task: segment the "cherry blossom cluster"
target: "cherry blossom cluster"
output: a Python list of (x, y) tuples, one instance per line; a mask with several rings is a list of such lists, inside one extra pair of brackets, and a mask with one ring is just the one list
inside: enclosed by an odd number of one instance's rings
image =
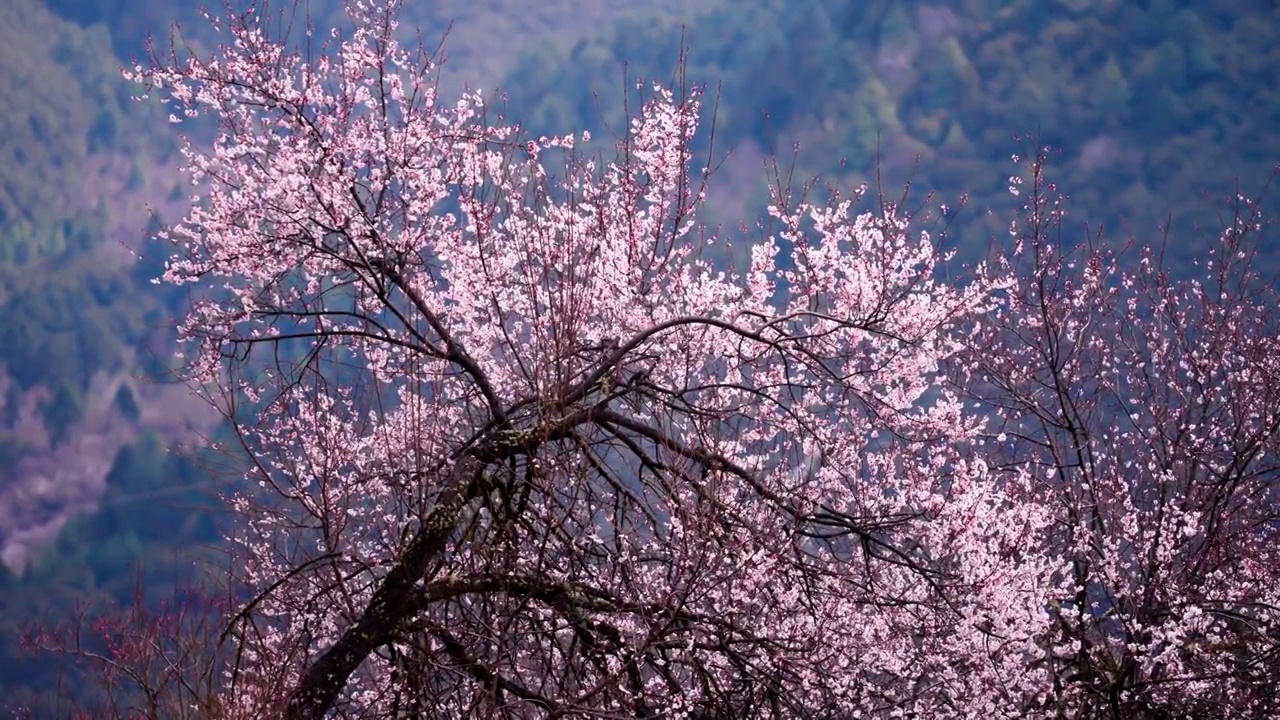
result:
[[(713, 233), (697, 221), (708, 180), (691, 155), (701, 105), (697, 88), (653, 86), (609, 159), (586, 151), (587, 135), (532, 139), (494, 113), (478, 91), (448, 103), (437, 94), (432, 58), (401, 46), (393, 2), (351, 1), (351, 25), (310, 54), (266, 34), (254, 13), (224, 21), (230, 42), (205, 56), (173, 56), (127, 74), (164, 94), (178, 123), (214, 118), (217, 137), (183, 148), (195, 205), (166, 235), (176, 251), (162, 280), (200, 288), (182, 327), (191, 379), (232, 417), (251, 467), (227, 498), (241, 522), (230, 532), (241, 571), (231, 580), (251, 594), (227, 633), (234, 645), (218, 703), (229, 717), (761, 717), (1095, 717), (1100, 708), (1152, 713), (1180, 708), (1263, 707), (1276, 662), (1275, 433), (1280, 422), (1275, 334), (1266, 302), (1246, 292), (1244, 224), (1226, 236), (1212, 283), (1174, 284), (1148, 255), (1133, 272), (1104, 251), (1070, 254), (1047, 239), (1062, 212), (1031, 182), (1027, 219), (1014, 225), (1010, 257), (957, 283), (940, 280), (951, 258), (892, 203), (861, 211), (862, 191), (818, 202), (777, 190), (761, 240)], [(725, 246), (749, 261), (735, 271), (710, 260)]]

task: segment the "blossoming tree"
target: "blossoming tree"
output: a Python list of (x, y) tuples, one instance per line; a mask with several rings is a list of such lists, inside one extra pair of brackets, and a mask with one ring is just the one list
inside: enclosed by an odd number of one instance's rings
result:
[(231, 490), (242, 583), (255, 592), (232, 626), (235, 654), (219, 702), (228, 717), (821, 717), (911, 709), (932, 716), (1019, 715), (1029, 694), (1019, 666), (1047, 625), (1054, 562), (1016, 552), (1046, 532), (1052, 517), (1035, 505), (1015, 504), (1024, 476), (993, 478), (985, 463), (960, 451), (984, 426), (943, 383), (940, 364), (963, 348), (957, 328), (989, 309), (991, 288), (985, 280), (954, 288), (936, 281), (939, 250), (891, 207), (859, 214), (851, 197), (815, 204), (779, 191), (769, 212), (775, 228), (737, 272), (712, 266), (709, 255), (734, 240), (710, 234), (694, 222), (708, 176), (694, 167), (690, 149), (700, 105), (696, 88), (653, 89), (609, 161), (576, 148), (586, 137), (528, 138), (495, 116), (477, 92), (446, 105), (436, 94), (432, 59), (398, 44), (394, 2), (350, 1), (352, 25), (311, 54), (267, 34), (254, 12), (222, 21), (231, 41), (205, 57), (176, 57), (130, 73), (175, 103), (174, 122), (204, 115), (218, 122), (212, 148), (187, 144), (184, 159), (197, 191), (190, 214), (167, 234), (178, 251), (163, 280), (207, 286), (182, 325), (192, 377), (234, 418), (253, 465), (244, 487)]
[(714, 235), (696, 221), (709, 177), (691, 154), (700, 103), (697, 88), (653, 86), (609, 158), (583, 150), (584, 136), (529, 138), (494, 114), (478, 92), (447, 103), (436, 93), (432, 58), (399, 45), (395, 1), (349, 0), (350, 28), (298, 45), (269, 35), (258, 12), (220, 19), (230, 41), (207, 55), (174, 55), (128, 73), (168, 97), (177, 123), (205, 115), (217, 122), (215, 141), (183, 150), (196, 191), (189, 215), (167, 233), (176, 251), (163, 280), (201, 288), (183, 327), (191, 378), (233, 419), (252, 468), (227, 497), (236, 513), (234, 585), (252, 593), (231, 619), (227, 668), (213, 701), (218, 717), (800, 718), (1163, 717), (1273, 712), (1277, 676), (1275, 443), (1280, 414), (1273, 288), (1250, 272), (1246, 212), (1216, 248), (1208, 282), (1173, 283), (1150, 252), (1128, 272), (1107, 252), (1061, 248), (1037, 163), (1027, 217), (1006, 257), (955, 285), (939, 281), (946, 256), (891, 203), (859, 213), (860, 192), (819, 201), (777, 188), (761, 238)]
[(1238, 194), (1223, 232), (1186, 274), (1165, 266), (1162, 244), (1109, 249), (1096, 238), (1067, 242), (1063, 200), (1045, 178), (1043, 153), (1033, 161), (1025, 215), (998, 272), (1009, 292), (995, 312), (975, 319), (972, 349), (954, 359), (957, 387), (994, 418), (981, 452), (991, 467), (1032, 476), (1033, 501), (1054, 514), (1053, 525), (1034, 553), (1058, 557), (1065, 571), (1051, 609), (1054, 620), (1032, 665), (1051, 673), (1055, 686), (1038, 704), (1059, 717), (1164, 718), (1182, 717), (1265, 718), (1280, 714), (1280, 367), (1276, 282), (1259, 273), (1262, 220), (1258, 202)]

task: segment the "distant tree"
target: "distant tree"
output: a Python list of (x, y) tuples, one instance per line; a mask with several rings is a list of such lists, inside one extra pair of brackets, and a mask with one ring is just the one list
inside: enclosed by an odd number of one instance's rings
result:
[(1132, 94), (1124, 75), (1115, 58), (1111, 57), (1099, 72), (1095, 89), (1095, 105), (1099, 111), (1109, 116), (1128, 116), (1127, 112), (1132, 100)]
[(135, 398), (133, 391), (127, 383), (122, 383), (116, 393), (114, 400), (114, 405), (124, 418), (130, 421), (136, 422), (140, 416), (140, 409)]
[(172, 590), (169, 599), (158, 604), (149, 601), (142, 575), (136, 575), (132, 593), (113, 605), (115, 613), (80, 607), (70, 622), (56, 628), (24, 632), (19, 642), (27, 648), (41, 651), (63, 662), (52, 669), (56, 693), (46, 688), (17, 708), (12, 717), (30, 719), (51, 717), (102, 720), (211, 720), (225, 717), (216, 701), (221, 658), (210, 651), (218, 643), (219, 618), (226, 613), (227, 601), (202, 586), (182, 585)]
[(53, 445), (60, 445), (68, 439), (72, 427), (81, 417), (83, 413), (83, 399), (81, 393), (66, 382), (61, 382), (54, 391), (51, 398), (43, 406), (43, 417)]

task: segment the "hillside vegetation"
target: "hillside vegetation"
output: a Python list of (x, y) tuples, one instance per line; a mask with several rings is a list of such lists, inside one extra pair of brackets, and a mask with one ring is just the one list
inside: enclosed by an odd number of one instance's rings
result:
[[(514, 67), (522, 52), (538, 49), (554, 52), (566, 50), (576, 41), (594, 38), (601, 30), (624, 18), (642, 22), (656, 16), (678, 25), (723, 4), (722, 0), (655, 0), (642, 4), (624, 0), (541, 0), (532, 3), (519, 0), (407, 0), (399, 16), (405, 34), (419, 34), (430, 50), (444, 40), (442, 49), (448, 64), (441, 82), (447, 90), (459, 90), (464, 84), (489, 90)], [(215, 9), (217, 5), (189, 0), (48, 0), (49, 9), (83, 26), (101, 25), (107, 29), (122, 59), (145, 55), (148, 35), (160, 49), (167, 48), (174, 24), (176, 37), (197, 47), (212, 36), (198, 10), (205, 6)], [(266, 6), (297, 34), (309, 12), (314, 27), (350, 27), (340, 0), (276, 0)]]
[(134, 102), (135, 90), (121, 79), (109, 36), (103, 27), (85, 29), (54, 16), (36, 0), (15, 0), (0, 7), (0, 171), (0, 458), (0, 557), (13, 569), (22, 569), (29, 542), (15, 538), (36, 532), (30, 542), (48, 541), (70, 508), (81, 508), (95, 499), (118, 448), (135, 436), (142, 408), (134, 407), (133, 418), (121, 417), (113, 399), (122, 392), (145, 394), (138, 401), (153, 415), (149, 391), (132, 380), (154, 359), (169, 309), (164, 299), (137, 270), (128, 248), (139, 248), (148, 220), (147, 203), (163, 208), (175, 194), (178, 178), (169, 168), (176, 145), (172, 137), (154, 131), (162, 119), (159, 108)]
[(675, 21), (626, 22), (566, 53), (543, 52), (526, 57), (506, 80), (512, 112), (539, 129), (618, 127), (624, 60), (630, 77), (671, 78), (682, 34), (690, 52), (689, 78), (720, 88), (716, 145), (735, 150), (728, 183), (743, 184), (742, 173), (762, 175), (760, 159), (774, 150), (785, 158), (798, 142), (801, 177), (811, 174), (853, 182), (869, 180), (881, 169), (888, 192), (910, 180), (918, 198), (930, 190), (953, 208), (968, 197), (953, 232), (969, 255), (980, 254), (1016, 205), (1004, 180), (1017, 170), (1010, 155), (1032, 156), (1037, 144), (1054, 147), (1052, 177), (1070, 196), (1075, 217), (1105, 224), (1111, 233), (1152, 233), (1172, 212), (1175, 227), (1212, 226), (1219, 199), (1232, 192), (1237, 180), (1247, 195), (1261, 190), (1280, 155), (1280, 7), (1271, 2), (1074, 0), (1055, 2), (835, 2), (762, 0), (711, 11), (683, 30)]
[(161, 108), (133, 101), (136, 90), (121, 79), (109, 32), (99, 25), (87, 29), (52, 14), (39, 0), (10, 0), (0, 4), (0, 619), (0, 687), (6, 703), (48, 694), (57, 670), (51, 658), (32, 657), (15, 647), (21, 625), (39, 617), (61, 622), (73, 617), (77, 603), (95, 604), (108, 595), (124, 601), (132, 594), (134, 572), (142, 567), (160, 589), (192, 571), (188, 550), (214, 540), (206, 473), (165, 451), (168, 445), (207, 423), (179, 389), (148, 381), (163, 376), (165, 354), (172, 356), (166, 328), (183, 298), (150, 285), (159, 256), (137, 264), (128, 249), (158, 250), (142, 243), (148, 224), (147, 204), (170, 213), (183, 198), (172, 165), (176, 142), (166, 130)]

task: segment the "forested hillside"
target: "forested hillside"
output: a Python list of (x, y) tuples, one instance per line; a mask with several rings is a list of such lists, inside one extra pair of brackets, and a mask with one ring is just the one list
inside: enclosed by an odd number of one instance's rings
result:
[[(429, 49), (434, 49), (448, 35), (441, 49), (448, 62), (441, 85), (453, 92), (465, 85), (491, 90), (506, 75), (522, 52), (537, 49), (558, 53), (627, 17), (643, 22), (655, 17), (677, 25), (724, 3), (720, 0), (660, 0), (639, 4), (625, 0), (551, 0), (531, 3), (518, 0), (436, 0), (407, 2), (400, 16), (402, 30), (408, 38), (418, 34)], [(207, 4), (186, 0), (47, 0), (49, 8), (83, 26), (100, 25), (107, 28), (122, 59), (144, 56), (147, 37), (151, 36), (160, 50), (168, 47), (171, 24), (178, 24), (174, 36), (199, 47), (210, 35), (207, 23), (201, 17), (198, 10)], [(309, 13), (314, 27), (350, 27), (340, 0), (276, 0), (267, 4), (269, 13), (280, 16), (280, 26), (300, 31)]]
[[(1004, 181), (1017, 170), (1010, 156), (1030, 157), (1039, 145), (1052, 147), (1050, 175), (1069, 196), (1073, 216), (1106, 226), (1109, 235), (1150, 234), (1172, 213), (1175, 229), (1189, 232), (1197, 224), (1212, 225), (1221, 199), (1231, 194), (1237, 180), (1246, 195), (1259, 192), (1280, 156), (1280, 7), (1270, 2), (1084, 0), (1077, 2), (846, 2), (760, 0), (711, 11), (683, 30), (690, 53), (689, 78), (719, 90), (716, 146), (734, 151), (726, 184), (759, 188), (740, 176), (761, 175), (761, 158), (774, 150), (786, 158), (798, 142), (801, 179), (819, 173), (825, 180), (866, 181), (880, 169), (891, 196), (908, 180), (919, 198), (929, 191), (954, 208), (968, 198), (951, 235), (972, 256), (981, 253), (1017, 204)], [(631, 21), (561, 54), (546, 52), (528, 56), (506, 80), (512, 113), (539, 129), (618, 127), (624, 61), (630, 76), (666, 79), (672, 76), (682, 31), (676, 22)]]
[(151, 221), (146, 207), (173, 213), (185, 199), (173, 168), (176, 140), (164, 130), (162, 109), (133, 101), (137, 91), (121, 78), (110, 35), (103, 26), (85, 28), (55, 16), (38, 0), (16, 0), (0, 4), (0, 302), (0, 618), (0, 682), (7, 704), (48, 696), (58, 673), (55, 659), (18, 650), (20, 627), (37, 619), (61, 624), (72, 618), (79, 603), (91, 608), (110, 598), (123, 601), (132, 595), (136, 571), (162, 588), (192, 574), (191, 550), (216, 539), (206, 472), (166, 452), (168, 445), (207, 425), (209, 413), (185, 399), (185, 389), (161, 383), (172, 348), (168, 328), (182, 303), (181, 293), (162, 290), (149, 282), (161, 267), (158, 254), (139, 264), (132, 252), (157, 250), (143, 241)]
[(148, 222), (147, 205), (163, 209), (182, 197), (173, 168), (174, 138), (156, 131), (161, 109), (132, 101), (136, 91), (120, 78), (108, 33), (101, 27), (86, 30), (53, 16), (38, 1), (18, 0), (0, 8), (0, 88), (4, 110), (0, 117), (0, 285), (0, 458), (0, 536), (5, 564), (19, 571), (31, 550), (48, 541), (68, 509), (87, 507), (97, 495), (117, 449), (129, 443), (142, 425), (171, 426), (175, 419), (152, 401), (160, 391), (137, 383), (144, 369), (155, 371), (159, 338), (175, 305), (151, 287), (143, 272), (158, 266), (136, 266), (131, 250), (140, 250)]

